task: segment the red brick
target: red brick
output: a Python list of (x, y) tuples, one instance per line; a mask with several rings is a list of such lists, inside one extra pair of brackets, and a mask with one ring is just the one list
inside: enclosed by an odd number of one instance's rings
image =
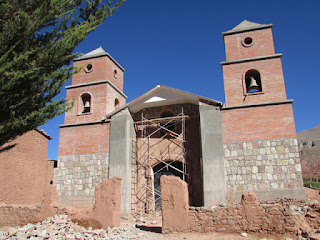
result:
[[(287, 100), (284, 81), (281, 60), (281, 56), (251, 61), (230, 62), (232, 63), (222, 65), (224, 80), (226, 106), (233, 106), (271, 102), (275, 102)], [(223, 119), (223, 135), (225, 143), (247, 141), (273, 139), (296, 137), (295, 127), (292, 107), (291, 102), (277, 105), (264, 105), (252, 107), (226, 109), (222, 111)], [(257, 30), (233, 34), (224, 36), (227, 61), (245, 59), (255, 57), (261, 57), (275, 54), (271, 27)], [(261, 92), (247, 95), (245, 87), (245, 73), (251, 69), (255, 69), (260, 73), (262, 90)], [(253, 41), (252, 46), (248, 47), (243, 46), (242, 41), (247, 37), (252, 37)]]
[[(68, 101), (73, 101), (74, 107), (65, 113), (65, 125), (100, 121), (104, 119), (106, 115), (125, 104), (125, 97), (111, 86), (109, 83), (106, 82), (97, 84), (73, 87), (67, 89), (67, 97)], [(109, 144), (109, 139), (110, 123), (103, 123), (105, 124), (83, 125), (64, 127), (60, 129), (59, 152), (59, 156), (66, 155), (108, 152)], [(78, 73), (74, 74), (72, 81), (72, 86), (80, 84), (91, 83), (99, 81), (108, 80), (117, 88), (121, 91), (123, 90), (123, 71), (107, 56), (100, 57), (77, 61), (74, 62), (74, 68), (83, 67)], [(91, 95), (90, 113), (83, 113), (83, 103), (81, 97), (83, 93), (87, 93)], [(92, 64), (92, 71), (88, 72), (85, 71), (87, 64)], [(115, 100), (118, 99), (119, 103), (116, 107), (115, 105)], [(117, 77), (114, 76), (114, 70), (117, 70)]]

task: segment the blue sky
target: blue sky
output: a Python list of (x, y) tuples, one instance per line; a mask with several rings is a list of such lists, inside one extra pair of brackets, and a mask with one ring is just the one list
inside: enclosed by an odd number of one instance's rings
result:
[[(101, 46), (125, 68), (124, 83), (124, 92), (128, 97), (128, 102), (149, 90), (158, 84), (169, 86), (224, 102), (224, 95), (222, 71), (220, 62), (225, 60), (224, 42), (221, 33), (233, 28), (245, 19), (254, 22), (264, 24), (273, 24), (273, 34), (276, 52), (283, 54), (282, 61), (288, 99), (294, 99), (293, 105), (297, 132), (309, 129), (320, 124), (319, 90), (320, 50), (320, 19), (319, 14), (320, 0), (307, 0), (303, 1), (291, 0), (269, 0), (251, 1), (227, 0), (223, 1), (203, 0), (194, 1), (188, 0), (128, 0), (115, 13), (112, 17), (108, 18), (76, 48), (77, 52), (87, 53)], [(57, 159), (58, 153), (59, 125), (64, 123), (64, 115), (60, 115), (39, 128), (44, 130), (53, 138), (49, 143), (48, 158)], [(65, 97), (66, 92), (64, 88), (61, 93), (61, 97)], [(71, 84), (70, 80), (67, 85)]]

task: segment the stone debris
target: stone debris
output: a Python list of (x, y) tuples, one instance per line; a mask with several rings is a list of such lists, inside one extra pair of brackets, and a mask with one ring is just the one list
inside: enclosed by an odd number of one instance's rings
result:
[(116, 227), (112, 228), (108, 227), (107, 229), (93, 229), (90, 227), (87, 229), (77, 224), (72, 222), (70, 218), (66, 215), (56, 215), (36, 224), (28, 224), (22, 227), (11, 228), (6, 232), (0, 231), (0, 239), (16, 240), (29, 239), (67, 239), (69, 240), (78, 239), (82, 240), (87, 239), (167, 239), (162, 234), (150, 232), (143, 231), (137, 228), (132, 224), (126, 223), (117, 228)]
[(226, 203), (220, 203), (219, 206), (222, 207), (226, 207), (227, 206)]
[(243, 237), (247, 237), (248, 236), (247, 233), (243, 232), (244, 233), (241, 233), (242, 238)]

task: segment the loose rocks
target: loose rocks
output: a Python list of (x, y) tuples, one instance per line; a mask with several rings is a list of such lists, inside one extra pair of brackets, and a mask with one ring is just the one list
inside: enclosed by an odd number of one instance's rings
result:
[(85, 228), (78, 225), (74, 223), (69, 219), (67, 215), (58, 215), (47, 219), (34, 225), (32, 224), (28, 224), (22, 227), (11, 228), (6, 232), (0, 232), (0, 239), (10, 239), (14, 240), (31, 239), (71, 239), (69, 240), (78, 239), (82, 240), (87, 239), (166, 239), (163, 235), (155, 233), (142, 231), (131, 224), (127, 224), (123, 225), (118, 228), (99, 229)]

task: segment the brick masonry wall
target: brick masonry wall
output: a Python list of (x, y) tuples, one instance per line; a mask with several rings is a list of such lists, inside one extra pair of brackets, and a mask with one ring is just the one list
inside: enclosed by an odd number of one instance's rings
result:
[(53, 171), (53, 167), (49, 167), (50, 163), (47, 159), (48, 143), (48, 139), (40, 133), (38, 131), (32, 130), (17, 138), (11, 144), (17, 144), (15, 147), (8, 151), (2, 152), (0, 156), (0, 202), (11, 204), (37, 204), (42, 202), (47, 188), (50, 184), (51, 171)]
[[(107, 83), (101, 83), (101, 84), (85, 86), (83, 87), (72, 88), (67, 90), (67, 99), (73, 101), (74, 105), (70, 110), (65, 113), (65, 124), (80, 123), (101, 120), (109, 113), (115, 110), (115, 101), (116, 97), (119, 101), (118, 107), (122, 106), (126, 103), (126, 99)], [(91, 95), (90, 113), (82, 113), (83, 109), (83, 103), (81, 97), (83, 93), (87, 93)]]
[[(260, 56), (271, 55), (275, 53), (272, 32), (272, 28), (267, 28), (258, 30), (239, 33), (224, 36), (224, 39), (226, 51), (226, 59), (227, 61)], [(249, 47), (244, 47), (241, 42), (247, 37), (251, 37), (254, 43)]]
[(60, 203), (75, 206), (89, 206), (94, 204), (94, 193), (96, 186), (104, 180), (108, 178), (108, 174), (109, 156), (108, 152), (103, 152), (99, 153), (95, 153), (79, 154), (59, 156), (58, 163), (58, 168), (54, 168), (54, 184), (56, 185), (58, 192), (58, 199)]
[[(226, 106), (241, 105), (246, 104), (275, 101), (286, 100), (286, 94), (284, 81), (281, 60), (281, 56), (276, 58), (266, 59), (264, 60), (236, 63), (222, 66), (223, 72), (225, 95)], [(245, 74), (249, 69), (255, 69), (260, 73), (262, 89), (262, 93), (254, 94), (250, 93), (245, 97), (246, 92), (244, 91), (245, 86), (244, 82)]]
[[(92, 85), (81, 87), (68, 89), (66, 98), (74, 102), (74, 107), (65, 113), (65, 124), (79, 123), (83, 122), (87, 122), (101, 120), (106, 116), (107, 112), (107, 89), (108, 83), (104, 83), (102, 84)], [(83, 103), (81, 97), (82, 93), (89, 93), (91, 97), (91, 109), (90, 113), (82, 113), (83, 109)]]
[[(113, 87), (108, 84), (107, 89), (107, 103), (106, 112), (109, 113), (110, 113), (116, 109), (126, 104), (126, 98), (122, 95), (117, 92)], [(115, 99), (118, 99), (119, 102), (117, 106), (115, 106)]]
[(291, 104), (281, 104), (279, 105), (272, 105), (257, 107), (243, 108), (231, 109), (222, 111), (223, 126), (223, 143), (248, 141), (272, 139), (295, 138), (296, 134), (293, 113)]
[[(92, 82), (104, 80), (108, 80), (112, 82), (119, 90), (123, 91), (123, 71), (111, 60), (106, 56), (102, 56), (104, 57), (93, 58), (74, 62), (74, 68), (81, 67), (83, 68), (73, 76), (72, 83), (74, 85)], [(91, 72), (85, 72), (85, 68), (88, 64), (92, 64), (93, 68)], [(118, 71), (117, 72), (117, 77), (114, 76), (114, 70)]]
[[(224, 151), (227, 187), (227, 195), (230, 200), (234, 201), (236, 197), (240, 198), (240, 194), (236, 192), (253, 191), (264, 193), (259, 199), (265, 200), (270, 199), (274, 199), (279, 196), (288, 194), (284, 190), (293, 190), (300, 189), (303, 194), (303, 184), (301, 170), (300, 159), (297, 138), (290, 138), (286, 139), (282, 139), (264, 140), (229, 143), (224, 143)], [(278, 191), (279, 190), (284, 191), (275, 196), (271, 191)], [(291, 196), (295, 198), (300, 196)], [(303, 199), (303, 195), (299, 197)]]
[(90, 153), (94, 153), (109, 152), (109, 141), (110, 123), (106, 123), (100, 124), (89, 125), (85, 125), (69, 127), (60, 128), (59, 149), (59, 156), (70, 155), (76, 155)]

